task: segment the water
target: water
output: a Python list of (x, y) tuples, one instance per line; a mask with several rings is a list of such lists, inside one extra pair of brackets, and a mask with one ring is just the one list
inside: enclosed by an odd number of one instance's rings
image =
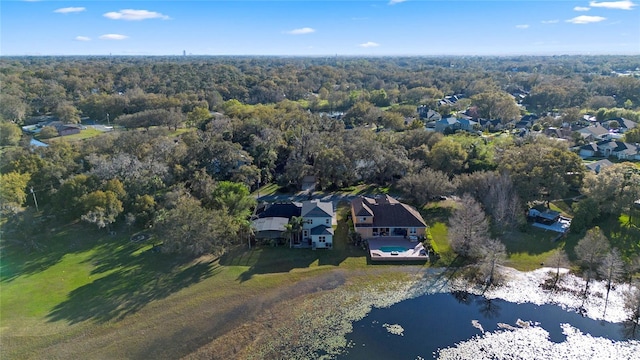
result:
[[(555, 305), (516, 304), (497, 299), (491, 300), (465, 293), (443, 293), (423, 296), (403, 301), (388, 308), (375, 308), (363, 319), (353, 324), (354, 331), (346, 336), (353, 346), (340, 359), (415, 359), (419, 356), (430, 360), (438, 349), (449, 347), (482, 333), (472, 325), (472, 320), (477, 320), (486, 331), (492, 332), (500, 329), (497, 323), (505, 323), (515, 327), (517, 319), (536, 322), (549, 333), (551, 342), (563, 342), (567, 337), (562, 333), (560, 323), (568, 323), (585, 333), (614, 340), (624, 340), (621, 325), (586, 318), (575, 312), (569, 312)], [(387, 328), (395, 323), (404, 329), (402, 336), (390, 333)]]

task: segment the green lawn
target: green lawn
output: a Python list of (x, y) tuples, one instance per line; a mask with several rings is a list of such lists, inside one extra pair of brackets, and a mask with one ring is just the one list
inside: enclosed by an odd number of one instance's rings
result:
[(52, 138), (47, 140), (48, 141), (60, 141), (64, 140), (74, 142), (72, 141), (77, 141), (86, 139), (102, 135), (104, 132), (92, 128), (88, 128), (86, 129), (81, 131), (80, 133), (71, 135)]
[[(339, 209), (340, 220), (335, 230), (334, 250), (290, 249), (286, 247), (260, 247), (249, 250), (241, 244), (219, 259), (205, 257), (195, 260), (154, 252), (151, 244), (130, 242), (130, 235), (123, 230), (112, 236), (81, 223), (58, 227), (42, 233), (39, 242), (41, 250), (28, 252), (6, 233), (1, 241), (0, 299), (2, 358), (41, 358), (41, 351), (51, 346), (62, 346), (62, 353), (81, 354), (91, 351), (100, 351), (94, 357), (121, 358), (140, 351), (140, 344), (148, 344), (164, 336), (171, 339), (176, 329), (195, 326), (213, 326), (202, 322), (200, 306), (219, 311), (235, 306), (242, 306), (243, 301), (317, 275), (332, 269), (365, 269), (368, 265), (366, 252), (347, 243), (348, 226), (345, 220), (346, 206)], [(164, 357), (178, 358), (185, 354), (176, 346), (174, 357), (169, 354)], [(114, 337), (123, 345), (117, 348), (110, 348)]]

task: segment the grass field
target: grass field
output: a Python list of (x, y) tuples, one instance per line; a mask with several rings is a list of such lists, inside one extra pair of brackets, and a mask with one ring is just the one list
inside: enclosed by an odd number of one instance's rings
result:
[[(249, 250), (242, 246), (235, 247), (219, 259), (204, 257), (195, 260), (154, 252), (151, 244), (130, 242), (131, 234), (121, 230), (114, 237), (82, 224), (48, 227), (39, 236), (40, 251), (28, 251), (17, 243), (9, 231), (2, 235), (0, 271), (0, 359), (76, 358), (90, 359), (119, 358), (145, 359), (178, 358), (190, 354), (233, 330), (240, 331), (237, 342), (249, 341), (254, 331), (242, 326), (285, 301), (335, 286), (338, 278), (350, 278), (357, 282), (368, 281), (381, 283), (402, 273), (402, 265), (369, 265), (364, 251), (348, 243), (347, 207), (342, 204), (339, 209), (333, 250), (306, 250), (283, 247), (260, 247)], [(555, 249), (564, 247), (573, 259), (573, 248), (581, 236), (571, 235), (557, 242), (551, 241), (555, 234), (532, 228), (524, 233), (515, 231), (502, 236), (509, 254), (508, 265), (524, 270), (538, 268)], [(421, 209), (430, 228), (434, 249), (443, 256), (442, 264), (454, 258), (447, 240), (447, 220), (454, 203), (444, 200)], [(637, 248), (639, 217), (623, 217), (602, 221), (602, 227), (614, 246)]]
[(81, 132), (77, 134), (70, 135), (59, 137), (57, 137), (46, 140), (47, 142), (64, 141), (64, 140), (72, 142), (86, 139), (98, 136), (104, 134), (104, 132), (91, 128), (86, 128), (88, 129), (81, 130)]
[[(334, 249), (330, 251), (264, 247), (249, 250), (241, 246), (233, 249), (220, 259), (204, 257), (194, 260), (153, 252), (151, 244), (130, 242), (130, 234), (120, 233), (114, 237), (81, 224), (70, 224), (42, 234), (40, 251), (28, 252), (9, 237), (3, 236), (0, 274), (1, 358), (8, 359), (53, 358), (178, 358), (196, 350), (233, 326), (237, 326), (265, 306), (263, 296), (278, 299), (281, 291), (295, 293), (295, 283), (311, 280), (330, 270), (359, 270), (368, 266), (364, 250), (349, 245), (346, 241), (348, 231), (342, 210), (337, 228)], [(310, 287), (308, 291), (316, 291), (324, 285), (318, 284)]]

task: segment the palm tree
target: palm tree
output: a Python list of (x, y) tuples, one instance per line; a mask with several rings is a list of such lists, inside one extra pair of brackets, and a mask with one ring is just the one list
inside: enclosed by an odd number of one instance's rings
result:
[(291, 225), (293, 235), (295, 236), (297, 242), (300, 242), (301, 238), (301, 234), (304, 223), (304, 218), (300, 216), (293, 216), (290, 220), (289, 224)]

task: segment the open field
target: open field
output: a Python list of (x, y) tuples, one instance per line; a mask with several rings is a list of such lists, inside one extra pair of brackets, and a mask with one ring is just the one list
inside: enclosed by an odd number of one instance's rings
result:
[[(220, 258), (203, 257), (194, 260), (154, 252), (152, 244), (130, 242), (131, 234), (121, 230), (114, 237), (82, 224), (70, 224), (42, 231), (38, 243), (41, 249), (28, 251), (9, 231), (2, 236), (0, 275), (0, 325), (1, 355), (3, 359), (76, 358), (92, 359), (117, 358), (146, 359), (179, 358), (185, 356), (196, 358), (227, 358), (251, 353), (253, 344), (265, 343), (264, 336), (270, 333), (270, 322), (280, 322), (293, 312), (303, 320), (306, 309), (322, 298), (326, 306), (329, 291), (338, 287), (370, 287), (388, 290), (389, 284), (423, 268), (423, 266), (370, 265), (364, 251), (347, 243), (346, 207), (341, 206), (333, 251), (291, 249), (284, 247), (260, 247), (249, 250), (242, 246), (234, 248)], [(574, 259), (573, 248), (581, 237), (573, 235), (556, 242), (551, 241), (555, 234), (532, 228), (526, 232), (512, 232), (503, 236), (509, 255), (508, 265), (523, 270), (538, 268), (554, 250), (563, 246)], [(448, 247), (446, 217), (450, 211), (450, 204), (444, 203), (423, 209), (433, 239), (432, 246), (444, 257), (439, 264), (452, 261), (455, 256)], [(601, 225), (614, 246), (638, 248), (638, 217), (623, 216), (618, 219), (604, 219)]]
[[(1, 321), (2, 359), (54, 358), (177, 358), (188, 354), (284, 301), (340, 285), (346, 277), (360, 274), (368, 266), (364, 250), (346, 244), (347, 224), (341, 220), (336, 230), (337, 238), (334, 250), (330, 251), (263, 247), (250, 250), (242, 247), (235, 248), (220, 259), (204, 257), (194, 260), (154, 252), (149, 243), (134, 243), (129, 240), (131, 234), (121, 233), (111, 236), (81, 224), (72, 224), (45, 232), (39, 241), (42, 250), (29, 252), (8, 235), (2, 238), (1, 298), (0, 307)], [(397, 267), (375, 266), (394, 272)]]

